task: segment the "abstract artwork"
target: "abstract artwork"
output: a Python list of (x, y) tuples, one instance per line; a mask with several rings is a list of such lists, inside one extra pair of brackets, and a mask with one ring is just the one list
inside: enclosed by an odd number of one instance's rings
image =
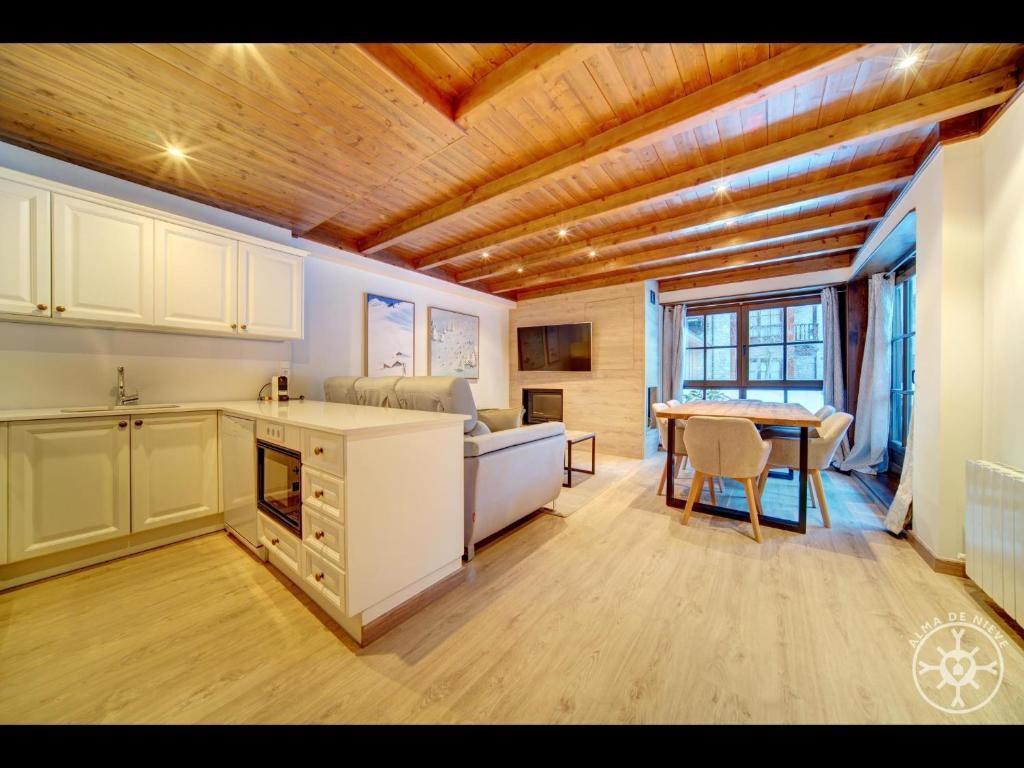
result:
[(412, 302), (366, 293), (365, 329), (366, 377), (386, 376), (414, 376), (414, 344), (415, 306)]
[(428, 345), (429, 375), (438, 376), (456, 376), (474, 380), (479, 378), (479, 317), (443, 309), (431, 307), (428, 310), (428, 324), (429, 328)]

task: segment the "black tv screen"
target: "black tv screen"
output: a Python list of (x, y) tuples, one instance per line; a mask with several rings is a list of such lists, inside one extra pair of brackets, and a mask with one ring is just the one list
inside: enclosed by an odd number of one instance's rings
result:
[(591, 323), (571, 324), (522, 327), (518, 328), (518, 349), (519, 371), (591, 371)]

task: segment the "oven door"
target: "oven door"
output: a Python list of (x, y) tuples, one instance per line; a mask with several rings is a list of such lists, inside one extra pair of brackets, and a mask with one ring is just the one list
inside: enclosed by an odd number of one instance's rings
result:
[(301, 538), (301, 454), (261, 441), (257, 441), (257, 499), (259, 508), (273, 517)]

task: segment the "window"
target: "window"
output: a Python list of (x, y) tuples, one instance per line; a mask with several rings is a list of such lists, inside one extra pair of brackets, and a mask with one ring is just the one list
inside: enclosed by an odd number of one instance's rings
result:
[(773, 402), (800, 402), (815, 411), (822, 406), (823, 346), (822, 312), (819, 296), (813, 296), (768, 303), (763, 302), (690, 310), (687, 315), (685, 336), (686, 352), (683, 364), (684, 400), (701, 399), (716, 400), (740, 398), (758, 399)]
[(889, 453), (891, 469), (897, 473), (901, 472), (905, 455), (914, 393), (915, 375), (915, 346), (916, 324), (915, 318), (916, 296), (916, 276), (915, 263), (912, 259), (908, 264), (900, 269), (895, 276), (893, 313), (890, 418)]

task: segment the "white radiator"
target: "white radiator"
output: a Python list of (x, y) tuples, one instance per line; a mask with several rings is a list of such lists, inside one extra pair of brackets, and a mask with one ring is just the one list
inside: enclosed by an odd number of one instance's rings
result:
[(966, 471), (966, 571), (968, 576), (993, 600), (1018, 622), (1024, 624), (1024, 472), (987, 461), (968, 461)]

